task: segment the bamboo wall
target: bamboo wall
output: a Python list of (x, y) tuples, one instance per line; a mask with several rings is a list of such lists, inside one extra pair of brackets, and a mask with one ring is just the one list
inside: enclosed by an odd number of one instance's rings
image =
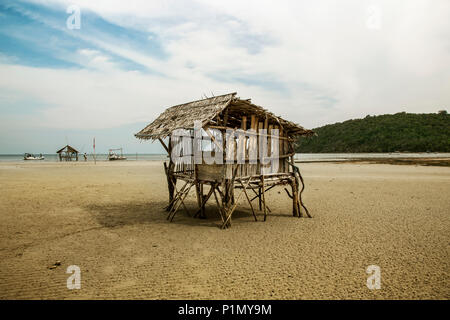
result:
[[(183, 157), (174, 162), (174, 174), (192, 176), (196, 174), (198, 179), (208, 181), (220, 181), (224, 179), (231, 179), (235, 172), (235, 178), (251, 176), (265, 174), (263, 175), (291, 172), (290, 167), (287, 162), (293, 155), (293, 148), (292, 141), (282, 129), (277, 125), (268, 124), (268, 121), (257, 121), (257, 116), (251, 116), (248, 122), (247, 117), (243, 116), (242, 125), (240, 129), (234, 129), (235, 139), (227, 139), (227, 132), (225, 127), (211, 126), (204, 128), (207, 135), (203, 136), (202, 152), (211, 152), (211, 157), (214, 157), (216, 152), (223, 150), (223, 164), (207, 164), (203, 158), (201, 164), (195, 164), (194, 160), (193, 131), (188, 135), (189, 139), (183, 139), (183, 137), (172, 135), (169, 150)], [(264, 146), (263, 141), (264, 137), (267, 140), (265, 145), (269, 163), (265, 165), (260, 158), (260, 146)], [(278, 166), (272, 164), (270, 157), (276, 158), (276, 148), (278, 148)], [(272, 141), (272, 135), (277, 129), (279, 133), (278, 139)], [(220, 144), (215, 133), (221, 132), (223, 138)], [(268, 134), (259, 134), (259, 129), (266, 129)], [(210, 146), (205, 148), (204, 141), (206, 140), (211, 141)], [(233, 159), (231, 164), (227, 159)], [(251, 126), (247, 129), (247, 123)], [(245, 131), (251, 128), (251, 132)], [(274, 141), (277, 145), (273, 145)]]

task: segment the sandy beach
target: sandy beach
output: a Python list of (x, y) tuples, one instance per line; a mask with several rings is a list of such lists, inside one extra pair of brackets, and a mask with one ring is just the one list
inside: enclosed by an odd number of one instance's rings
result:
[[(218, 229), (220, 219), (213, 202), (208, 203), (207, 220), (193, 219), (180, 210), (172, 224), (166, 221), (167, 188), (162, 163), (155, 161), (128, 161), (124, 162), (76, 163), (0, 163), (0, 299), (237, 299), (450, 299), (450, 168), (431, 166), (343, 163), (310, 163), (300, 164), (306, 184), (304, 201), (314, 218), (293, 218), (291, 212), (292, 202), (280, 187), (267, 194), (272, 211), (267, 222), (254, 222), (249, 206), (242, 200), (229, 230)], [(366, 285), (368, 265), (378, 265), (381, 269), (381, 290), (369, 290)], [(76, 264), (81, 270), (81, 290), (68, 290), (66, 268)], [(192, 214), (196, 207), (195, 193), (191, 192), (186, 203)], [(59, 260), (60, 265), (52, 267)]]

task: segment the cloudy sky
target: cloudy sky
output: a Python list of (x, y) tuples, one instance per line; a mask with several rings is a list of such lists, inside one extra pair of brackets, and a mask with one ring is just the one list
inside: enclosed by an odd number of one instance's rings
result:
[(240, 98), (247, 98), (279, 115), (309, 128), (368, 115), (402, 112), (427, 113), (450, 108), (450, 0), (439, 0), (268, 1), (230, 0), (213, 1), (131, 0), (62, 1), (50, 0), (10, 1), (1, 0), (0, 8), (0, 153), (52, 153), (68, 142), (84, 152), (92, 151), (92, 138), (96, 136), (98, 152), (106, 152), (108, 148), (124, 146), (124, 152), (161, 152), (159, 145), (139, 141), (132, 136), (169, 106), (210, 96), (237, 91)]

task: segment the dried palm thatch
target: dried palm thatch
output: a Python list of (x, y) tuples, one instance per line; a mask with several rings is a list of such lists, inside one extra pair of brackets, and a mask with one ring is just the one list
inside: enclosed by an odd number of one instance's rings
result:
[(78, 161), (78, 155), (79, 151), (69, 145), (66, 145), (66, 146), (55, 152), (59, 155), (60, 162), (61, 161), (71, 161), (73, 160)]
[(78, 153), (80, 152), (78, 151), (74, 148), (69, 145), (67, 145), (62, 148), (59, 150), (55, 152), (58, 154), (63, 152)]
[(307, 135), (313, 135), (314, 131), (308, 130), (297, 124), (283, 119), (279, 117), (259, 106), (252, 104), (249, 99), (243, 100), (236, 96), (236, 93), (231, 93), (174, 106), (167, 109), (155, 120), (135, 135), (137, 138), (150, 140), (162, 139), (168, 136), (176, 129), (192, 129), (194, 126), (194, 121), (202, 121), (202, 127), (208, 124), (213, 125), (220, 125), (220, 119), (223, 119), (224, 112), (228, 109), (228, 127), (232, 127), (233, 121), (233, 114), (236, 114), (237, 121), (236, 126), (240, 125), (241, 115), (251, 114), (255, 114), (261, 117), (266, 117), (272, 122), (276, 123), (291, 136)]

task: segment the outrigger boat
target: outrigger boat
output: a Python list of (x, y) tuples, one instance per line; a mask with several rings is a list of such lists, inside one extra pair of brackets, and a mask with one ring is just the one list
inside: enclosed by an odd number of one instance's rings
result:
[[(109, 149), (108, 160), (112, 161), (115, 160), (126, 160), (127, 158), (123, 156), (123, 153), (122, 148), (117, 148), (119, 149)], [(114, 151), (117, 151), (120, 150), (120, 156)]]
[(25, 153), (24, 158), (24, 160), (43, 160), (46, 158), (41, 154), (38, 156), (33, 155), (35, 154)]

